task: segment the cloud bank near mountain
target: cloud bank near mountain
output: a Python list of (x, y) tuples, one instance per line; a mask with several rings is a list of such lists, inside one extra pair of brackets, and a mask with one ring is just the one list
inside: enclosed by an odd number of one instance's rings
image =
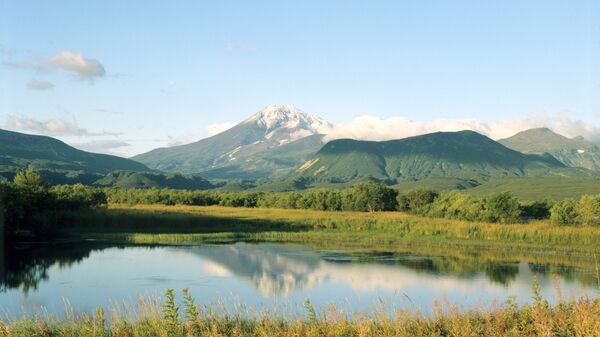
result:
[(575, 119), (565, 114), (559, 115), (534, 115), (522, 118), (498, 120), (488, 122), (475, 119), (440, 119), (428, 121), (417, 121), (402, 117), (381, 118), (368, 115), (357, 117), (346, 123), (341, 123), (321, 128), (319, 132), (326, 135), (325, 140), (327, 141), (335, 139), (348, 138), (360, 140), (370, 140), (379, 141), (403, 138), (440, 131), (453, 131), (470, 130), (478, 132), (496, 140), (509, 137), (521, 131), (533, 128), (547, 127), (562, 135), (569, 137), (581, 136), (591, 140), (600, 140), (600, 128), (592, 123)]

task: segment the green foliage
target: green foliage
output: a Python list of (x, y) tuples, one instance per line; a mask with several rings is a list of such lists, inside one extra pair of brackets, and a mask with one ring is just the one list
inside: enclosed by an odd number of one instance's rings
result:
[(367, 211), (371, 212), (380, 211), (391, 211), (396, 209), (396, 201), (397, 191), (386, 186), (382, 183), (366, 182), (362, 182), (354, 185), (351, 189), (346, 191), (343, 198), (342, 207), (345, 210), (360, 211)]
[(13, 180), (14, 185), (18, 188), (22, 189), (23, 191), (34, 192), (45, 188), (41, 175), (33, 170), (32, 166), (28, 166), (28, 168), (17, 172)]
[(481, 214), (481, 219), (482, 221), (502, 223), (514, 223), (519, 221), (521, 213), (519, 202), (510, 192), (503, 192), (484, 197), (484, 208)]
[(580, 218), (581, 222), (585, 225), (600, 225), (600, 195), (584, 195), (579, 201), (576, 211)]
[(572, 225), (578, 223), (577, 205), (577, 201), (573, 199), (566, 199), (555, 203), (551, 209), (551, 213), (550, 218), (553, 223), (559, 225)]
[(307, 313), (306, 314), (306, 319), (307, 323), (311, 324), (315, 324), (318, 322), (318, 318), (316, 312), (316, 311), (313, 306), (309, 299), (306, 299), (304, 303), (304, 307)]
[(63, 185), (51, 186), (50, 191), (54, 197), (59, 209), (77, 209), (106, 206), (108, 202), (106, 195), (102, 190), (97, 189), (82, 185), (83, 184), (77, 184), (73, 185)]
[(4, 205), (5, 233), (10, 237), (30, 237), (50, 235), (59, 229), (62, 212), (73, 211), (106, 205), (107, 201), (106, 196), (103, 191), (90, 187), (79, 185), (50, 186), (44, 182), (39, 174), (30, 167), (26, 170), (17, 172), (12, 183), (0, 182), (0, 192), (3, 196)]
[(461, 193), (457, 191), (449, 191), (440, 193), (438, 197), (433, 202), (429, 208), (427, 215), (435, 217), (439, 217), (451, 219), (474, 221), (480, 220), (484, 207), (482, 198), (477, 198), (467, 194)]
[(179, 324), (179, 306), (175, 304), (175, 294), (173, 289), (169, 288), (165, 290), (165, 300), (162, 307), (163, 320), (165, 325), (165, 331), (168, 336), (176, 335), (180, 329)]
[(397, 198), (398, 205), (398, 209), (402, 211), (408, 211), (417, 214), (425, 214), (429, 205), (433, 203), (433, 202), (437, 196), (437, 192), (423, 188), (418, 188), (409, 191), (405, 193), (399, 194)]
[(536, 219), (546, 219), (550, 217), (550, 211), (552, 207), (553, 203), (546, 200), (542, 201), (537, 201), (522, 203), (521, 206), (521, 212), (522, 216), (531, 218)]

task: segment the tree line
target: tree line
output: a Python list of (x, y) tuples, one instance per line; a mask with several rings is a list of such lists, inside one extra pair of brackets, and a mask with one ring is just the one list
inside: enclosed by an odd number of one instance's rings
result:
[(73, 185), (57, 185), (53, 186), (43, 181), (41, 176), (30, 168), (17, 172), (12, 182), (4, 181), (0, 182), (0, 199), (3, 203), (2, 207), (5, 224), (4, 232), (8, 238), (15, 237), (32, 237), (49, 235), (57, 230), (65, 212), (76, 211), (107, 205), (106, 194), (101, 190), (79, 184)]
[(315, 189), (299, 192), (235, 192), (212, 190), (138, 189), (102, 188), (80, 185), (49, 185), (42, 180), (41, 176), (30, 168), (16, 174), (12, 182), (0, 182), (0, 191), (3, 195), (5, 226), (7, 235), (24, 236), (46, 235), (57, 229), (63, 213), (101, 207), (110, 204), (148, 204), (209, 206), (216, 205), (232, 207), (302, 209), (326, 211), (354, 211), (363, 212), (400, 211), (423, 216), (472, 221), (481, 221), (495, 223), (515, 223), (529, 219), (549, 219), (557, 225), (600, 225), (600, 195), (585, 195), (580, 200), (568, 199), (556, 202), (549, 201), (521, 202), (508, 191), (484, 196), (475, 196), (459, 191), (437, 192), (422, 188), (401, 192), (382, 183), (362, 182), (344, 190), (328, 189)]

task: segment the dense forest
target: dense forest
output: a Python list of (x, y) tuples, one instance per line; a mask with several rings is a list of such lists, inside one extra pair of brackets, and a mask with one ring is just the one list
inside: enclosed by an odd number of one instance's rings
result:
[(421, 188), (401, 191), (376, 182), (360, 182), (345, 190), (329, 189), (312, 189), (300, 192), (235, 192), (212, 190), (136, 189), (92, 187), (81, 185), (51, 185), (43, 181), (39, 174), (30, 168), (17, 173), (12, 182), (0, 181), (0, 192), (2, 196), (6, 236), (27, 237), (53, 235), (66, 213), (105, 207), (109, 204), (146, 204), (248, 207), (321, 210), (326, 211), (350, 211), (363, 212), (400, 211), (423, 216), (495, 223), (516, 223), (534, 219), (549, 219), (557, 225), (600, 225), (600, 195), (586, 195), (577, 200), (521, 202), (509, 192), (496, 193), (484, 196), (475, 196), (457, 191), (438, 192)]

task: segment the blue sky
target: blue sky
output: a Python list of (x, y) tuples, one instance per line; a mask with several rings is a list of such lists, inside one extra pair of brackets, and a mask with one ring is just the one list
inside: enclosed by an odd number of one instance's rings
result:
[(0, 1), (0, 127), (31, 133), (48, 133), (79, 147), (102, 152), (132, 155), (160, 146), (203, 138), (216, 126), (240, 121), (268, 104), (291, 104), (340, 125), (340, 133), (375, 139), (392, 137), (347, 131), (368, 120), (373, 122), (372, 133), (381, 125), (389, 127), (393, 121), (399, 131), (417, 122), (426, 131), (447, 123), (454, 125), (483, 125), (480, 129), (497, 138), (526, 127), (548, 125), (570, 136), (579, 134), (600, 139), (600, 4), (596, 1), (301, 1), (96, 1)]

